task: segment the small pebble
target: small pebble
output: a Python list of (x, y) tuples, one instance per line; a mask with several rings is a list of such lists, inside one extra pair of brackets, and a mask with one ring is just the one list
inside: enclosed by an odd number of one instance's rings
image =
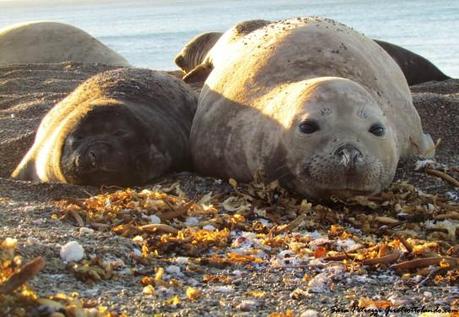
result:
[(40, 218), (40, 219), (33, 220), (32, 223), (35, 225), (40, 225), (44, 223), (46, 223), (46, 219), (44, 219)]
[(157, 216), (155, 215), (151, 215), (150, 214), (149, 219), (152, 224), (159, 224), (161, 223), (161, 219)]
[(175, 259), (175, 263), (181, 265), (188, 264), (189, 260), (189, 258), (187, 257), (178, 257)]
[(197, 226), (199, 223), (199, 219), (196, 217), (187, 217), (185, 223), (188, 226)]
[(318, 317), (319, 315), (319, 314), (316, 310), (310, 309), (309, 309), (305, 311), (300, 314), (300, 317)]
[(79, 234), (82, 235), (90, 235), (94, 234), (94, 230), (91, 228), (85, 227), (81, 227), (79, 230)]
[(177, 275), (181, 273), (181, 270), (179, 266), (173, 265), (171, 265), (167, 267), (166, 266), (165, 271), (170, 274), (174, 274)]
[(206, 225), (202, 228), (205, 230), (211, 231), (215, 231), (216, 229), (213, 225), (209, 224), (207, 225)]
[(236, 306), (236, 309), (242, 311), (250, 311), (255, 309), (259, 305), (258, 301), (250, 299), (246, 300), (242, 300), (241, 303)]
[(82, 246), (76, 241), (71, 241), (61, 247), (60, 251), (60, 255), (61, 259), (65, 262), (73, 262), (73, 261), (77, 262), (81, 260), (84, 256), (84, 250)]
[(225, 293), (230, 293), (234, 292), (234, 287), (230, 285), (228, 286), (216, 286), (212, 289), (216, 292)]

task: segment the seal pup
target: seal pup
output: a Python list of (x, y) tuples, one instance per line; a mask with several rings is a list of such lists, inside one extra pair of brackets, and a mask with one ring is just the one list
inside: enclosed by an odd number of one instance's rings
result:
[[(228, 34), (232, 34), (221, 41), (218, 41), (224, 33), (220, 32), (214, 32), (202, 33), (189, 40), (177, 55), (175, 61), (176, 65), (185, 73), (184, 80), (189, 83), (204, 81), (214, 66), (217, 53), (225, 55), (231, 50), (231, 44), (235, 42), (235, 39), (244, 36), (254, 30), (253, 28), (261, 28), (271, 22), (264, 20), (255, 20), (256, 22), (252, 27), (248, 33), (236, 32), (240, 25), (236, 25)], [(391, 43), (379, 40), (373, 40), (379, 45), (394, 59), (401, 69), (404, 74), (407, 81), (410, 86), (429, 81), (442, 81), (450, 78), (439, 70), (435, 65), (425, 58), (404, 48)], [(221, 47), (219, 49), (211, 50), (215, 46)], [(242, 23), (246, 25), (248, 21)]]
[(98, 63), (117, 66), (129, 66), (128, 61), (120, 55), (87, 33), (80, 29), (67, 24), (54, 22), (43, 21), (39, 22), (29, 22), (10, 26), (0, 30), (0, 65), (42, 63), (58, 63), (68, 61), (86, 63)]
[(391, 57), (372, 40), (344, 25), (329, 19), (312, 17), (278, 21), (252, 32), (233, 45), (233, 52), (225, 62), (220, 61), (207, 79), (200, 95), (190, 137), (191, 148), (195, 169), (201, 174), (225, 178), (233, 178), (245, 182), (252, 180), (256, 172), (262, 172), (268, 180), (277, 179), (285, 186), (313, 199), (325, 199), (333, 195), (343, 198), (358, 194), (372, 194), (380, 191), (390, 184), (400, 159), (419, 155), (432, 156), (434, 148), (431, 137), (423, 132), (419, 116), (413, 105), (409, 88), (401, 70)]
[(97, 74), (83, 83), (65, 99), (53, 107), (43, 119), (38, 129), (34, 143), (12, 174), (13, 178), (24, 180), (47, 182), (59, 182), (90, 185), (139, 185), (171, 171), (177, 171), (189, 168), (190, 157), (188, 140), (193, 116), (196, 108), (197, 96), (181, 81), (165, 73), (141, 69), (118, 69)]

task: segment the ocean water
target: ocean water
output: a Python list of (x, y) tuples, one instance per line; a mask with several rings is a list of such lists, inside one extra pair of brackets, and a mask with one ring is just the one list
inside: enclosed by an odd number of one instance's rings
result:
[(280, 0), (276, 1), (260, 0), (149, 0), (101, 0), (97, 1), (85, 0), (76, 1), (0, 0), (0, 28), (13, 23), (35, 20), (49, 20), (70, 23), (88, 32), (127, 58), (132, 65), (157, 69), (170, 70), (176, 68), (173, 62), (175, 55), (190, 38), (202, 32), (225, 30), (237, 22), (249, 19), (278, 19), (290, 17), (314, 15), (330, 17), (344, 23), (373, 38), (385, 40), (402, 46), (426, 57), (448, 75), (454, 77), (459, 77), (459, 0), (387, 0), (383, 1), (365, 0), (316, 0), (302, 1)]

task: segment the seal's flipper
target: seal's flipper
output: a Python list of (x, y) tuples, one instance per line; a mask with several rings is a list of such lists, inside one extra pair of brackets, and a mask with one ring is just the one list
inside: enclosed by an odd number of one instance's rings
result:
[(412, 148), (411, 154), (412, 152), (415, 157), (418, 157), (424, 159), (433, 158), (435, 155), (436, 146), (437, 146), (439, 142), (437, 142), (437, 144), (434, 143), (432, 137), (427, 133), (422, 133), (419, 138), (416, 138), (410, 137), (410, 141)]
[(33, 181), (37, 181), (38, 177), (35, 168), (35, 160), (31, 159), (33, 160), (27, 159), (29, 160), (23, 160), (18, 166), (11, 174), (11, 178), (16, 179)]
[(213, 66), (210, 64), (200, 64), (188, 73), (182, 78), (184, 82), (189, 83), (204, 82), (207, 78), (213, 69)]

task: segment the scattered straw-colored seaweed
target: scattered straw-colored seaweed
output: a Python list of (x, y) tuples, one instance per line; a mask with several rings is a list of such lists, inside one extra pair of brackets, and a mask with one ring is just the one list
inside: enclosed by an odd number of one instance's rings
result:
[[(347, 265), (349, 271), (356, 271), (356, 265), (363, 267), (384, 267), (398, 271), (421, 270), (427, 265), (440, 266), (442, 262), (431, 258), (444, 259), (450, 266), (442, 266), (441, 275), (456, 269), (455, 258), (446, 253), (454, 246), (456, 222), (459, 217), (459, 205), (439, 195), (425, 194), (406, 182), (397, 182), (384, 192), (371, 197), (358, 196), (345, 201), (334, 199), (331, 204), (314, 204), (289, 193), (274, 182), (267, 184), (257, 181), (250, 184), (239, 184), (234, 180), (229, 180), (232, 190), (206, 194), (194, 199), (188, 198), (177, 183), (140, 190), (127, 189), (100, 195), (84, 200), (59, 202), (62, 211), (59, 217), (97, 229), (108, 230), (133, 239), (140, 247), (142, 259), (172, 255), (188, 256), (196, 259), (202, 265), (224, 266), (271, 265), (298, 265), (302, 261), (313, 258), (329, 261), (339, 261)], [(278, 258), (284, 252), (291, 252), (291, 260)]]
[(17, 241), (15, 239), (7, 238), (0, 243), (0, 316), (15, 316), (19, 317), (34, 316), (60, 316), (64, 317), (77, 316), (110, 317), (124, 316), (110, 312), (107, 307), (103, 307), (93, 303), (79, 299), (76, 294), (69, 295), (63, 294), (57, 294), (53, 296), (45, 297), (41, 297), (37, 294), (28, 286), (27, 281), (31, 279), (41, 271), (45, 265), (45, 260), (41, 257), (36, 258), (22, 266), (22, 258), (16, 254)]

